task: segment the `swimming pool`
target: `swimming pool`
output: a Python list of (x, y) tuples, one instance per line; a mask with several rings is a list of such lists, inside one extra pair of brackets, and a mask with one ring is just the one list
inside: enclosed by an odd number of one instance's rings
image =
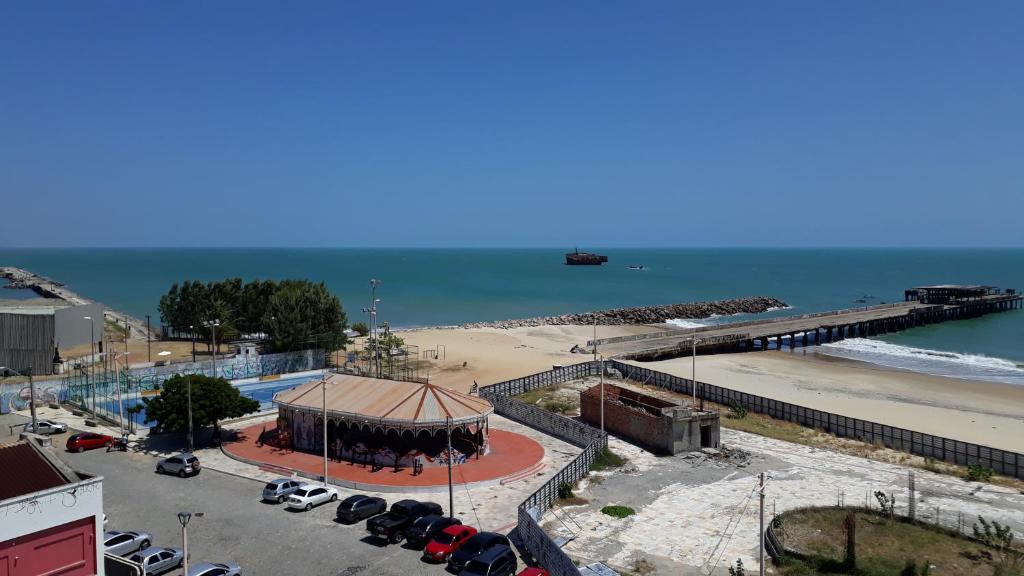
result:
[[(270, 410), (273, 406), (273, 397), (277, 392), (297, 386), (319, 377), (316, 373), (306, 373), (294, 376), (284, 375), (279, 379), (253, 382), (249, 379), (238, 383), (232, 382), (233, 386), (238, 389), (240, 394), (260, 402), (260, 411)], [(148, 428), (144, 404), (137, 394), (122, 398), (122, 405), (125, 410), (134, 405), (142, 406), (141, 411), (133, 418), (138, 428)], [(117, 399), (111, 399), (104, 402), (99, 402), (98, 410), (109, 418), (117, 419)], [(125, 411), (124, 417), (126, 421), (133, 417)]]

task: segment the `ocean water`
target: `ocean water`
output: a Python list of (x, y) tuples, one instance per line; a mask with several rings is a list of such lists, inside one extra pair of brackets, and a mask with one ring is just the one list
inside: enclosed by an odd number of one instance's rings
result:
[[(324, 282), (340, 296), (352, 323), (367, 319), (360, 311), (370, 300), (369, 278), (381, 279), (379, 318), (395, 327), (435, 326), (622, 307), (761, 295), (779, 297), (792, 308), (765, 313), (772, 316), (863, 306), (855, 300), (866, 299), (868, 304), (903, 300), (903, 289), (924, 284), (953, 283), (987, 284), (1024, 290), (1024, 249), (594, 249), (609, 256), (609, 264), (593, 267), (565, 267), (562, 249), (273, 249), (0, 249), (0, 265), (20, 266), (62, 282), (81, 294), (141, 318), (150, 313), (158, 326), (157, 300), (173, 283), (189, 279), (213, 280), (231, 276), (280, 279), (303, 278)], [(1024, 310), (919, 328), (865, 342), (850, 340), (822, 351), (886, 365), (940, 374), (1024, 382)], [(748, 319), (732, 317), (697, 321), (702, 323)], [(9, 298), (12, 290), (1, 290), (0, 298)], [(644, 270), (630, 270), (629, 265), (644, 265)]]

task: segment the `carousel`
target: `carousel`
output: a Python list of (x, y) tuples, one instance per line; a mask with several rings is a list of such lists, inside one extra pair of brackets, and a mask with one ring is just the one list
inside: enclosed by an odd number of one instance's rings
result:
[[(379, 379), (343, 374), (333, 374), (275, 394), (273, 401), (279, 408), (276, 431), (264, 441), (284, 449), (320, 454), (324, 452), (324, 420), (326, 415), (327, 456), (333, 460), (394, 467), (409, 466), (414, 467), (447, 466), (449, 456), (455, 465), (471, 459), (477, 459), (488, 452), (488, 416), (493, 413), (493, 407), (487, 400), (427, 383)], [(452, 451), (448, 453), (449, 436)]]

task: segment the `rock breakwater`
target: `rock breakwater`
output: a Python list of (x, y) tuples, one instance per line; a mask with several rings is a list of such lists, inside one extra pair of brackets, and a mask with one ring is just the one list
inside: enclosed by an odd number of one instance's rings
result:
[(551, 325), (594, 325), (619, 325), (658, 324), (670, 319), (697, 319), (746, 313), (760, 313), (775, 309), (788, 307), (785, 303), (775, 298), (758, 296), (734, 299), (613, 309), (582, 313), (465, 324), (462, 328), (494, 328), (505, 329)]

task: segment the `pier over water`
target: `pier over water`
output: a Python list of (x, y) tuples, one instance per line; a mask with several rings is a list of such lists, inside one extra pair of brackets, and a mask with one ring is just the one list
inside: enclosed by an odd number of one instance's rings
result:
[(904, 302), (819, 313), (681, 329), (673, 329), (660, 332), (587, 341), (587, 347), (592, 348), (596, 345), (605, 358), (652, 360), (700, 354), (768, 350), (773, 342), (779, 350), (787, 343), (790, 347), (824, 344), (848, 338), (869, 337), (936, 323), (977, 317), (992, 313), (1024, 308), (1024, 296), (1011, 289), (1003, 291), (991, 286), (937, 285), (906, 289)]

